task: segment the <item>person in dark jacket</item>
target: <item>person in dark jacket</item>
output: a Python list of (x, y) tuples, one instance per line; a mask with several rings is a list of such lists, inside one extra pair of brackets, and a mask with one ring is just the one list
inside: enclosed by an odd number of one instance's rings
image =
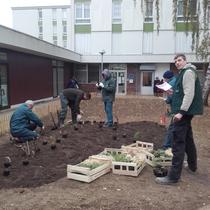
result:
[(17, 137), (20, 141), (24, 142), (25, 141), (37, 139), (39, 135), (38, 134), (35, 130), (37, 126), (41, 128), (43, 131), (44, 127), (44, 126), (42, 122), (38, 116), (34, 113), (32, 111), (34, 104), (35, 103), (31, 100), (27, 100), (26, 102), (18, 107), (12, 115), (10, 121), (10, 131), (13, 137)]
[(79, 90), (79, 85), (76, 79), (75, 78), (71, 78), (68, 83), (66, 87), (66, 89), (69, 88), (78, 88)]
[(191, 123), (194, 115), (201, 115), (203, 112), (203, 105), (202, 94), (199, 79), (196, 71), (196, 67), (191, 64), (187, 63), (185, 54), (179, 54), (174, 57), (175, 65), (179, 71), (173, 90), (171, 107), (173, 116), (173, 139), (172, 150), (173, 156), (172, 161), (172, 165), (167, 176), (165, 177), (157, 177), (155, 181), (159, 184), (163, 184), (167, 185), (177, 183), (180, 179), (184, 160), (185, 152), (187, 155), (187, 161), (188, 165), (186, 168), (190, 173), (194, 173), (197, 169), (197, 158), (196, 147), (194, 141)]
[(81, 100), (90, 100), (91, 96), (91, 94), (83, 91), (81, 89), (71, 88), (67, 88), (69, 89), (65, 89), (60, 93), (61, 109), (61, 110), (59, 118), (59, 127), (63, 127), (65, 119), (66, 119), (68, 105), (70, 107), (71, 111), (72, 121), (73, 125), (75, 125), (76, 127), (77, 121), (81, 119), (80, 108), (80, 104)]
[(106, 121), (104, 125), (104, 127), (112, 127), (113, 125), (113, 103), (115, 99), (116, 85), (116, 81), (113, 79), (112, 79), (110, 71), (108, 69), (104, 69), (102, 73), (103, 80), (98, 84), (98, 82), (96, 85), (99, 90), (101, 90), (102, 94), (102, 99), (104, 103), (104, 108), (106, 115)]
[[(168, 111), (167, 115), (171, 118), (170, 123), (166, 132), (165, 139), (164, 137), (163, 149), (165, 150), (169, 148), (171, 148), (173, 137), (173, 120), (171, 116), (171, 111)], [(174, 86), (176, 81), (176, 77), (172, 71), (170, 70), (166, 70), (168, 71), (165, 71), (163, 75), (164, 81), (165, 82), (169, 83), (172, 87), (172, 90)], [(172, 96), (168, 95), (165, 101), (167, 104), (171, 105), (172, 100)]]

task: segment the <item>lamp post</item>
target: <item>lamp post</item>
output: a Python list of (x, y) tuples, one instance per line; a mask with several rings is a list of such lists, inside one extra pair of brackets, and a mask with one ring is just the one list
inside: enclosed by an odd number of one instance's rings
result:
[(100, 51), (99, 53), (101, 56), (101, 74), (103, 70), (103, 55), (105, 54), (105, 50)]

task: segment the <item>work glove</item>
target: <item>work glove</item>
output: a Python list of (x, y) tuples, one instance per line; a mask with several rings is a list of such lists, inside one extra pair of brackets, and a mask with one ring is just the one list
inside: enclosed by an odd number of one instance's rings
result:
[(81, 121), (82, 115), (81, 114), (77, 114), (77, 121)]
[(99, 87), (104, 88), (104, 85), (101, 81), (99, 84)]

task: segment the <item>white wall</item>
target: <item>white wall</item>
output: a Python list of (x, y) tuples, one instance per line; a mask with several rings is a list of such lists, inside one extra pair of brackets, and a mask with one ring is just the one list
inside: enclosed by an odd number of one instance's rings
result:
[(156, 54), (173, 54), (175, 51), (175, 33), (172, 31), (159, 31), (159, 34), (156, 32), (153, 33), (153, 53)]
[(91, 44), (90, 42), (91, 48), (91, 54), (95, 54), (98, 55), (100, 51), (105, 50), (106, 54), (107, 56), (107, 54), (111, 54), (111, 37), (112, 33), (110, 32), (92, 32), (91, 37)]
[(143, 17), (141, 11), (141, 7), (140, 2), (142, 1), (136, 1), (136, 5), (133, 0), (125, 0), (123, 1), (122, 2), (122, 14), (123, 30), (143, 30)]
[(76, 47), (75, 51), (77, 52), (85, 55), (86, 54), (91, 54), (91, 34), (88, 33), (84, 34), (77, 33), (76, 35), (75, 33), (75, 47)]
[(112, 29), (112, 0), (100, 1), (102, 0), (91, 0), (91, 28), (93, 32), (96, 31), (111, 31)]
[(38, 37), (38, 32), (39, 34), (38, 27), (38, 14), (36, 10), (32, 10), (32, 9), (30, 10), (13, 10), (13, 28), (16, 30), (29, 34), (33, 36)]
[(160, 80), (163, 79), (163, 74), (166, 70), (170, 70), (170, 64), (156, 64), (156, 66), (155, 77), (159, 77)]
[(177, 32), (176, 35), (175, 39), (176, 47), (175, 52), (178, 53), (188, 53), (192, 52), (191, 47), (192, 41), (192, 37), (190, 32), (188, 35), (188, 37), (185, 32)]

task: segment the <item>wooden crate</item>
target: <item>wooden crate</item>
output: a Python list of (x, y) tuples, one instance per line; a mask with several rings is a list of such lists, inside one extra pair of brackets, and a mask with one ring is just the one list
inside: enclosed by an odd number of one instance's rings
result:
[(114, 174), (123, 175), (134, 176), (138, 176), (142, 170), (145, 166), (145, 160), (141, 160), (143, 161), (135, 162), (117, 162), (113, 161), (112, 164), (112, 171)]
[(140, 141), (135, 141), (137, 142), (126, 146), (123, 146), (121, 147), (123, 151), (128, 153), (130, 154), (134, 154), (134, 155), (138, 153), (142, 153), (142, 150), (151, 151), (152, 151), (154, 146), (153, 143), (144, 142)]
[(154, 156), (151, 152), (145, 151), (144, 151), (146, 162), (149, 165), (153, 167), (157, 165), (166, 166), (171, 166), (172, 156), (170, 157), (166, 156), (162, 156), (159, 158), (158, 156), (158, 158)]
[[(90, 168), (85, 167), (77, 165), (67, 165), (67, 178), (89, 183), (103, 175), (109, 172), (110, 172), (111, 164), (110, 162), (98, 160), (92, 160), (95, 162), (97, 162), (103, 165), (98, 166), (98, 167), (91, 170)], [(90, 159), (89, 159), (89, 161), (93, 161)]]

